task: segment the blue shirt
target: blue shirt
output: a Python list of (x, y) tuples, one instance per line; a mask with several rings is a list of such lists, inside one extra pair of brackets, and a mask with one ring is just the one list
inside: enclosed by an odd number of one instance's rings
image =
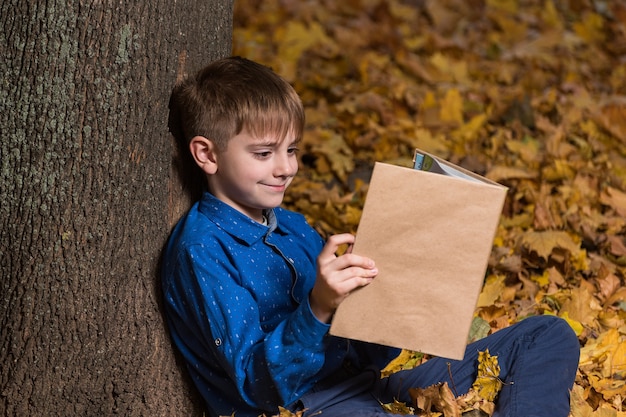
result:
[(329, 325), (319, 321), (311, 311), (308, 297), (316, 278), (316, 259), (324, 244), (318, 233), (309, 226), (302, 215), (279, 208), (267, 211), (268, 225), (258, 223), (206, 192), (175, 227), (165, 249), (162, 275), (166, 316), (173, 341), (182, 354), (195, 384), (204, 398), (212, 415), (257, 416), (264, 412), (277, 413), (278, 406), (292, 403), (326, 377), (334, 374), (348, 363), (356, 369), (373, 364), (381, 367), (399, 352), (394, 349), (354, 342), (328, 335)]

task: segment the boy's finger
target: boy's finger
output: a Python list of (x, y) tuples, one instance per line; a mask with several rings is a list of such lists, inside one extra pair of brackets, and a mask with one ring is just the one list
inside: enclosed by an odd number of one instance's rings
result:
[(354, 243), (354, 235), (347, 233), (342, 234), (334, 235), (327, 240), (326, 244), (322, 250), (319, 256), (334, 256), (337, 251), (341, 245)]
[(337, 270), (341, 270), (352, 267), (357, 267), (369, 270), (375, 267), (375, 264), (373, 260), (369, 258), (353, 254), (345, 254), (335, 259)]
[(357, 289), (368, 285), (373, 282), (374, 276), (369, 277), (359, 276), (355, 276), (344, 282), (345, 294), (348, 295), (353, 291)]
[(363, 286), (368, 284), (377, 276), (378, 272), (377, 268), (371, 268), (349, 267), (338, 272), (334, 278), (330, 285), (336, 288), (341, 293), (347, 293), (360, 286)]

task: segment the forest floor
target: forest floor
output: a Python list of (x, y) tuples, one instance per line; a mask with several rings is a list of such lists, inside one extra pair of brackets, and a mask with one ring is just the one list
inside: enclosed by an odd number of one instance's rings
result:
[[(577, 334), (581, 345), (580, 365), (572, 395), (572, 417), (626, 417), (626, 2), (603, 0), (317, 0), (235, 0), (234, 53), (270, 66), (294, 85), (306, 107), (307, 125), (301, 149), (301, 168), (288, 193), (285, 206), (302, 212), (319, 233), (356, 232), (374, 161), (410, 166), (414, 148), (423, 149), (508, 187), (508, 195), (496, 235), (485, 282), (475, 314), (488, 334), (531, 315), (553, 314), (565, 318)], [(394, 367), (413, 366), (418, 355), (408, 354)]]

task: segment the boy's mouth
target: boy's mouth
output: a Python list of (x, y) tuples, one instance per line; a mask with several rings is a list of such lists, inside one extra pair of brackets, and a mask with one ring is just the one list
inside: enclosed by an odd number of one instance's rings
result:
[(272, 190), (279, 192), (281, 192), (285, 191), (288, 185), (287, 183), (282, 183), (284, 184), (264, 184), (264, 185)]

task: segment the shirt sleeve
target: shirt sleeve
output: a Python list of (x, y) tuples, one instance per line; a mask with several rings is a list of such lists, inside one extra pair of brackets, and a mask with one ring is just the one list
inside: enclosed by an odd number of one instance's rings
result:
[(253, 407), (264, 408), (271, 405), (292, 403), (315, 384), (315, 376), (323, 367), (325, 359), (325, 341), (329, 326), (319, 321), (313, 314), (308, 303), (308, 297), (269, 332), (263, 331), (257, 302), (247, 289), (237, 284), (239, 280), (239, 273), (226, 254), (215, 255), (216, 247), (208, 248), (202, 245), (194, 245), (179, 254), (175, 270), (180, 275), (176, 281), (183, 283), (181, 290), (187, 293), (187, 308), (193, 309), (194, 327), (198, 330), (195, 350), (208, 348), (207, 357), (216, 357), (220, 368), (227, 372), (244, 400)]

